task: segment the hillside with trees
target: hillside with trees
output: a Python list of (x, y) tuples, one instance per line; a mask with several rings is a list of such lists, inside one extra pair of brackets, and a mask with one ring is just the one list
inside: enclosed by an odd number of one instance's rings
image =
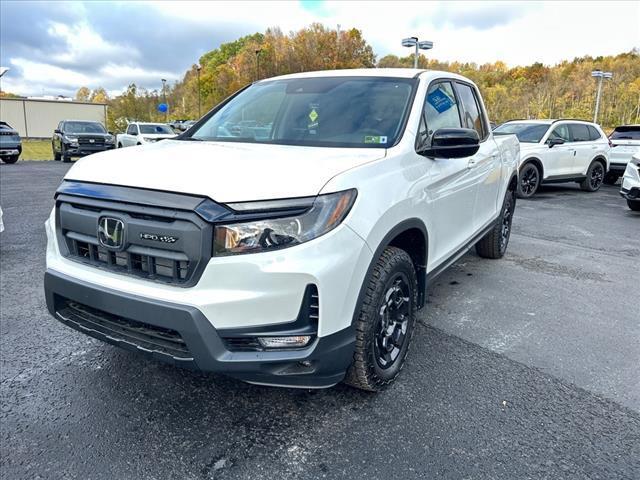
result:
[[(480, 87), (492, 120), (498, 123), (515, 118), (556, 118), (560, 117), (592, 119), (595, 100), (596, 82), (591, 76), (591, 71), (597, 69), (613, 72), (613, 80), (604, 82), (599, 122), (608, 128), (625, 123), (640, 123), (640, 51), (636, 50), (614, 56), (574, 58), (552, 66), (538, 63), (528, 66), (509, 67), (502, 62), (479, 65), (473, 63), (445, 62), (419, 57), (419, 67), (460, 73), (474, 80)], [(372, 48), (357, 29), (336, 30), (317, 24), (286, 34), (276, 27), (226, 43), (199, 58), (200, 76), (201, 110), (203, 114), (233, 92), (257, 79), (295, 72), (332, 69), (388, 67), (413, 67), (413, 54), (402, 58), (389, 54), (377, 61)], [(110, 129), (122, 129), (128, 120), (161, 121), (165, 118), (155, 107), (165, 98), (160, 90), (147, 91), (132, 84), (120, 95), (108, 100)], [(198, 71), (195, 63), (180, 81), (168, 86), (164, 93), (170, 106), (169, 118), (196, 118), (198, 114)], [(106, 100), (106, 93), (102, 88), (92, 92), (80, 88), (78, 95), (90, 101)]]

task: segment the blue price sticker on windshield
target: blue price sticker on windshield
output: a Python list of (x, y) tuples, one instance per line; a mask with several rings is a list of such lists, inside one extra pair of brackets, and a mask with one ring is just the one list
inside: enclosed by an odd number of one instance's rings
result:
[(427, 95), (427, 100), (434, 108), (438, 113), (442, 113), (449, 109), (454, 105), (451, 99), (445, 92), (439, 88)]

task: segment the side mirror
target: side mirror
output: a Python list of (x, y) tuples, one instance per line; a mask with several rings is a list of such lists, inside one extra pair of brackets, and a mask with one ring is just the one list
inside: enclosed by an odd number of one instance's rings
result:
[(432, 136), (431, 141), (431, 145), (427, 145), (418, 152), (420, 155), (437, 158), (460, 158), (472, 156), (480, 149), (480, 142), (478, 134), (475, 130), (463, 128), (443, 128), (435, 131)]
[(54, 132), (56, 134), (62, 134), (61, 130), (57, 129), (55, 129)]
[(549, 148), (551, 148), (556, 145), (561, 145), (565, 143), (565, 140), (564, 140), (560, 138), (549, 138), (546, 143), (548, 144)]

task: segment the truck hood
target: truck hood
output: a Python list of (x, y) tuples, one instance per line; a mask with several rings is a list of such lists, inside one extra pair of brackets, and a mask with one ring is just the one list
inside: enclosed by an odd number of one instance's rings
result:
[(326, 148), (222, 142), (198, 142), (167, 140), (161, 142), (93, 154), (78, 161), (68, 172), (64, 179), (159, 190), (205, 196), (222, 203), (310, 196), (316, 195), (332, 177), (347, 170), (384, 157), (387, 150), (375, 148)]

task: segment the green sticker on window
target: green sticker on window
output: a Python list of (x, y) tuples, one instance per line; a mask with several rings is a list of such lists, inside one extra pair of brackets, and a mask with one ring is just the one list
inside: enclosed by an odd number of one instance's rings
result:
[(312, 109), (312, 110), (309, 115), (309, 117), (312, 122), (316, 122), (317, 119), (319, 115), (318, 114), (315, 109)]
[(367, 144), (386, 144), (387, 142), (387, 136), (365, 136), (364, 139), (364, 143)]

